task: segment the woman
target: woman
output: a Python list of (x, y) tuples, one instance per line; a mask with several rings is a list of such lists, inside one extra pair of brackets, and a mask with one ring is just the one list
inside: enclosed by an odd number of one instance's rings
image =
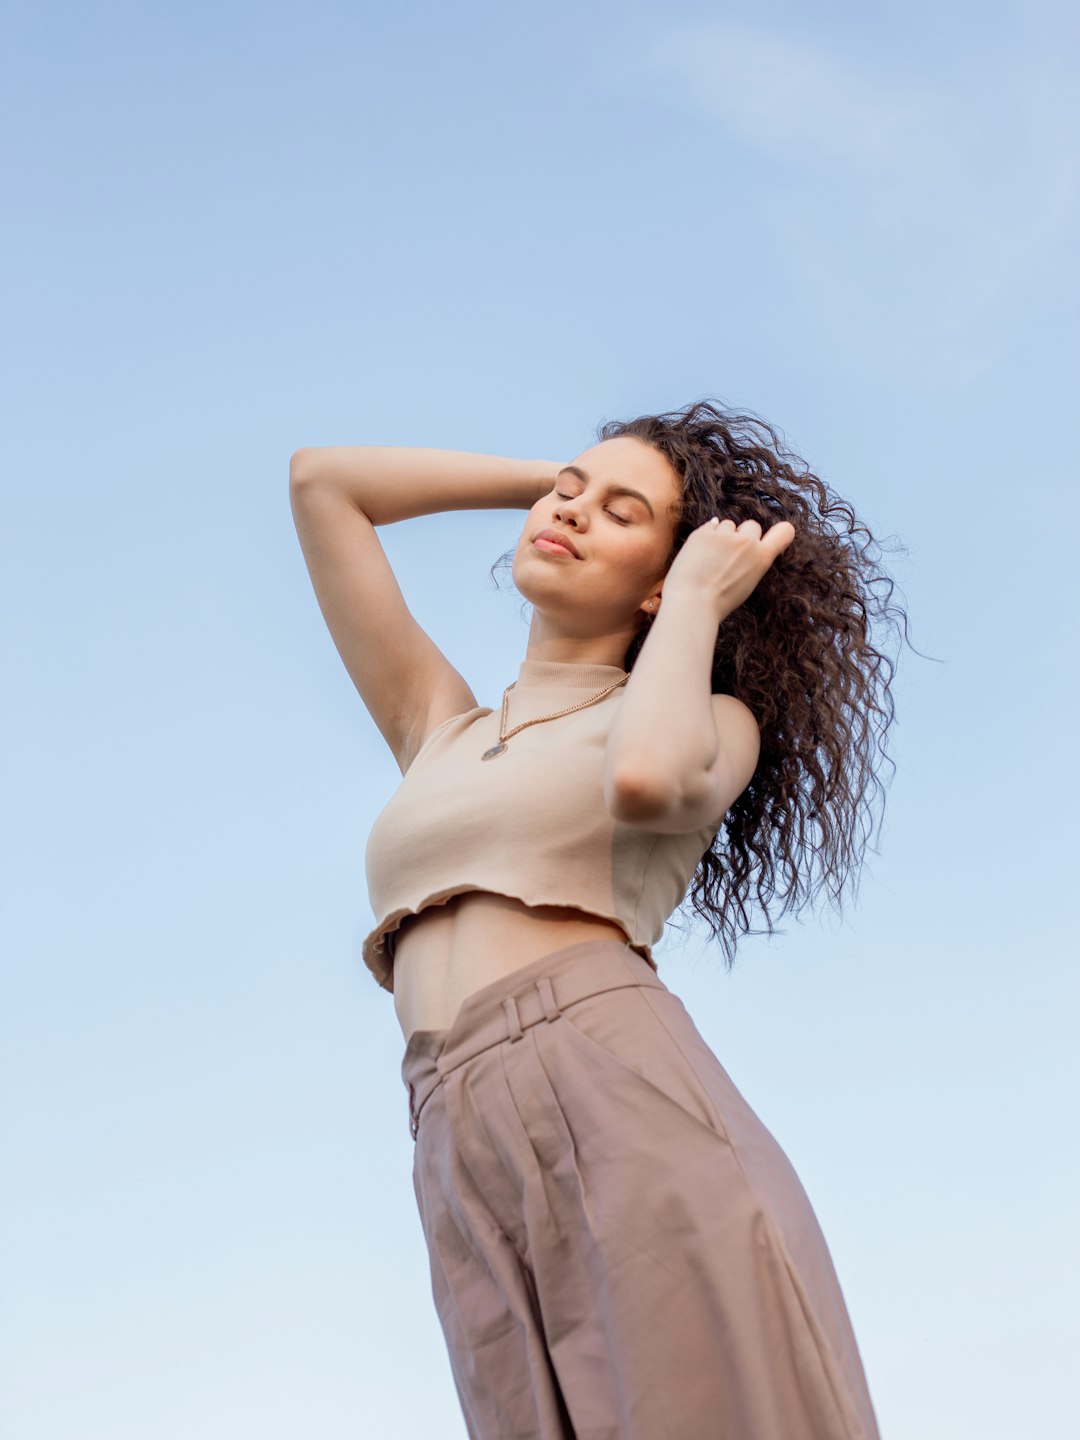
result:
[[(377, 924), (363, 942), (363, 959), (393, 1000), (403, 1032), (416, 1196), (431, 1261), (432, 1286), (469, 1435), (475, 1440), (873, 1440), (879, 1432), (844, 1298), (819, 1224), (793, 1167), (658, 975), (651, 950), (688, 888), (730, 963), (752, 886), (772, 934), (769, 899), (802, 900), (815, 856), (837, 896), (856, 856), (854, 821), (865, 798), (873, 717), (887, 715), (889, 662), (871, 645), (867, 622), (879, 576), (852, 539), (855, 517), (806, 466), (794, 467), (766, 424), (702, 401), (677, 412), (606, 425), (572, 465), (423, 449), (348, 447), (297, 450), (290, 467), (293, 514), (318, 600), (341, 657), (404, 776), (369, 834), (366, 877)], [(532, 611), (526, 658), (495, 706), (485, 706), (410, 615), (374, 529), (432, 512), (485, 507), (528, 509), (511, 570)]]

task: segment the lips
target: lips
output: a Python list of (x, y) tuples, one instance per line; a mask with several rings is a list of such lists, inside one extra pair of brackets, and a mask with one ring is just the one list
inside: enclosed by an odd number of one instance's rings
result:
[(542, 539), (550, 541), (564, 547), (576, 558), (581, 559), (580, 554), (567, 533), (550, 529), (543, 529), (534, 538), (534, 542)]

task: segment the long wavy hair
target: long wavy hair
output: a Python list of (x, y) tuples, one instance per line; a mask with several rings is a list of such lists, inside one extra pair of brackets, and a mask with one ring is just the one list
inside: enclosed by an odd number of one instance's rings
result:
[[(701, 399), (681, 410), (600, 424), (596, 442), (632, 435), (666, 456), (678, 479), (675, 534), (665, 573), (690, 533), (712, 517), (759, 521), (763, 533), (779, 520), (791, 520), (796, 533), (745, 601), (720, 624), (713, 652), (711, 691), (739, 697), (756, 716), (761, 736), (760, 756), (752, 781), (727, 811), (716, 837), (700, 861), (688, 895), (692, 909), (706, 920), (730, 970), (739, 934), (775, 933), (775, 921), (790, 910), (799, 915), (824, 889), (837, 912), (849, 885), (856, 896), (865, 848), (872, 837), (875, 804), (885, 793), (878, 771), (881, 761), (895, 765), (887, 752), (888, 730), (896, 715), (890, 687), (896, 663), (875, 645), (875, 625), (907, 628), (906, 612), (890, 601), (896, 584), (876, 563), (882, 548), (851, 507), (784, 444), (768, 422)], [(626, 652), (622, 667), (630, 672), (651, 628), (647, 616)], [(765, 920), (765, 930), (750, 928), (754, 900)], [(513, 555), (512, 550), (492, 567), (492, 574)]]

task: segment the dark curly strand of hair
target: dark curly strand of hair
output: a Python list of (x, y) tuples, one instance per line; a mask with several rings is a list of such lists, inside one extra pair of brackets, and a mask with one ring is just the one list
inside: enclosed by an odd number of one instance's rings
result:
[[(874, 799), (885, 794), (875, 766), (879, 758), (896, 767), (886, 751), (887, 731), (896, 714), (890, 687), (896, 664), (872, 642), (875, 622), (908, 624), (904, 608), (890, 603), (896, 583), (875, 563), (881, 547), (850, 506), (783, 444), (767, 421), (701, 400), (677, 411), (600, 424), (596, 442), (632, 435), (664, 454), (679, 480), (680, 499), (674, 540), (665, 571), (691, 532), (714, 516), (759, 522), (763, 531), (784, 518), (795, 526), (795, 539), (774, 561), (748, 598), (719, 626), (712, 668), (712, 692), (734, 694), (754, 712), (761, 732), (760, 760), (750, 784), (731, 806), (712, 846), (704, 854), (688, 895), (694, 910), (708, 922), (730, 970), (739, 933), (775, 933), (775, 920), (791, 909), (798, 915), (825, 888), (838, 911), (849, 879), (857, 894), (859, 869), (872, 831)], [(650, 629), (647, 619), (626, 652), (623, 668), (631, 670)], [(766, 921), (765, 931), (751, 929), (747, 902), (753, 893)]]

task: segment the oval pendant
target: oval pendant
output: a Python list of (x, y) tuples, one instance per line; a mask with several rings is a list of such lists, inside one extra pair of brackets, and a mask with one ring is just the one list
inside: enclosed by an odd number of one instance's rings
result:
[(500, 743), (486, 750), (481, 757), (484, 760), (498, 755), (507, 749), (506, 743)]

